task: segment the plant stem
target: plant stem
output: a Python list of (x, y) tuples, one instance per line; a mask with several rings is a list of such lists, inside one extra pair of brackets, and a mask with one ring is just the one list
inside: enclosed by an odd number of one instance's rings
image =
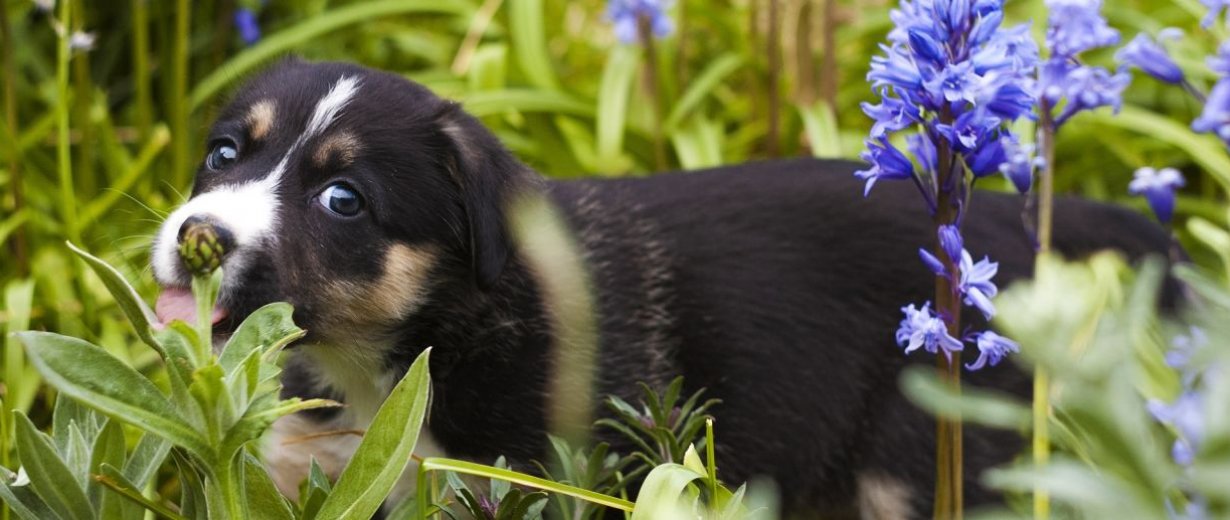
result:
[(780, 80), (781, 58), (780, 39), (779, 0), (768, 0), (768, 29), (765, 41), (765, 47), (768, 63), (768, 86), (768, 130), (766, 140), (766, 152), (769, 157), (777, 157), (779, 152), (780, 100)]
[(71, 60), (70, 37), (69, 27), (71, 27), (72, 1), (61, 1), (60, 5), (59, 20), (62, 32), (58, 36), (57, 69), (57, 144), (58, 181), (60, 185), (59, 202), (66, 235), (71, 242), (80, 244), (79, 231), (70, 152), (69, 99), (69, 65)]
[(658, 170), (666, 169), (666, 160), (663, 125), (664, 113), (663, 102), (659, 86), (657, 54), (652, 33), (651, 20), (646, 16), (639, 16), (638, 21), (638, 36), (646, 54), (645, 77), (645, 86), (651, 101), (653, 116), (653, 138), (655, 165)]
[[(23, 184), (21, 172), (21, 149), (17, 143), (19, 132), (17, 120), (16, 87), (17, 76), (10, 24), (7, 9), (0, 8), (0, 49), (2, 49), (4, 61), (4, 100), (5, 122), (10, 140), (8, 153), (9, 163), (8, 167), (14, 200), (13, 214), (20, 213), (24, 205)], [(17, 267), (16, 274), (18, 278), (24, 277), (29, 271), (29, 263), (27, 254), (26, 225), (21, 225), (13, 232), (13, 252)], [(3, 517), (8, 518), (8, 510), (5, 506)]]
[(169, 100), (172, 136), (172, 177), (175, 189), (180, 189), (186, 186), (188, 181), (190, 138), (188, 130), (188, 118), (189, 104), (187, 98), (189, 43), (190, 30), (189, 26), (191, 3), (187, 0), (176, 0), (174, 11), (175, 26), (172, 50), (171, 95)]
[[(1045, 100), (1040, 100), (1039, 144), (1045, 163), (1042, 167), (1039, 178), (1038, 213), (1038, 238), (1039, 260), (1050, 254), (1052, 243), (1053, 211), (1054, 143), (1056, 130), (1049, 105)], [(1033, 387), (1032, 420), (1033, 427), (1032, 454), (1035, 467), (1040, 469), (1048, 463), (1050, 447), (1049, 438), (1049, 376), (1045, 368), (1040, 365), (1035, 368)], [(1034, 519), (1041, 520), (1049, 518), (1050, 509), (1049, 494), (1039, 485), (1035, 485), (1033, 500)]]
[(217, 497), (222, 500), (227, 520), (242, 520), (248, 518), (247, 510), (244, 505), (247, 501), (244, 491), (243, 482), (243, 467), (242, 450), (232, 456), (231, 460), (222, 463), (220, 467), (215, 468), (215, 476), (221, 496)]
[[(949, 335), (960, 338), (960, 300), (955, 282), (960, 276), (958, 263), (949, 257), (939, 241), (939, 228), (944, 225), (957, 225), (956, 205), (962, 202), (963, 194), (957, 190), (964, 190), (962, 166), (955, 161), (955, 155), (943, 139), (936, 139), (939, 162), (936, 183), (936, 209), (933, 219), (935, 229), (934, 255), (944, 263), (949, 276), (936, 276), (936, 312), (945, 319)], [(940, 520), (955, 520), (963, 517), (963, 436), (961, 418), (937, 417), (936, 444), (936, 492), (933, 517)], [(956, 395), (960, 394), (960, 374), (961, 358), (959, 350), (948, 355), (937, 355), (936, 362), (942, 377)], [(952, 117), (946, 114), (940, 119), (950, 121)]]
[(148, 0), (132, 0), (133, 31), (132, 52), (135, 113), (135, 121), (140, 141), (148, 139), (152, 126), (152, 103), (150, 89), (149, 40), (149, 11)]

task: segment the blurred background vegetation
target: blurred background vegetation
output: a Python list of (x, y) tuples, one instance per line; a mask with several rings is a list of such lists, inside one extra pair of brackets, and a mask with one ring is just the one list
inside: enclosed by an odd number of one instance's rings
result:
[[(0, 330), (44, 329), (89, 339), (145, 371), (158, 366), (155, 354), (139, 347), (102, 283), (62, 246), (69, 239), (105, 256), (151, 300), (155, 290), (148, 269), (148, 243), (162, 216), (185, 198), (212, 116), (243, 77), (289, 54), (313, 60), (345, 60), (399, 73), (462, 103), (489, 126), (523, 160), (550, 177), (646, 175), (651, 172), (798, 155), (857, 158), (870, 125), (858, 104), (873, 97), (864, 76), (889, 27), (888, 0), (676, 0), (669, 6), (674, 32), (649, 44), (617, 41), (602, 0), (261, 0), (61, 1), (0, 0), (2, 112), (0, 135), (0, 281), (4, 294)], [(1208, 283), (1224, 284), (1230, 260), (1226, 191), (1230, 186), (1230, 158), (1215, 137), (1194, 134), (1187, 126), (1201, 106), (1182, 91), (1137, 74), (1118, 117), (1106, 111), (1072, 120), (1059, 136), (1057, 190), (1145, 209), (1125, 188), (1139, 166), (1180, 167), (1189, 182), (1179, 196), (1175, 231), (1196, 263), (1209, 269)], [(1198, 29), (1205, 10), (1198, 0), (1108, 0), (1104, 13), (1126, 42), (1137, 32), (1177, 26), (1189, 34), (1172, 49), (1190, 79), (1206, 89), (1214, 78), (1202, 61), (1227, 34), (1226, 28)], [(0, 414), (0, 465), (10, 467), (10, 408), (25, 411), (41, 425), (48, 421), (51, 398), (11, 337), (6, 335), (2, 375), (5, 413)], [(1010, 0), (1010, 22), (1031, 21), (1039, 38), (1046, 17), (1042, 0)], [(997, 176), (980, 184), (989, 189), (1010, 189)], [(1088, 58), (1111, 66), (1111, 49)]]

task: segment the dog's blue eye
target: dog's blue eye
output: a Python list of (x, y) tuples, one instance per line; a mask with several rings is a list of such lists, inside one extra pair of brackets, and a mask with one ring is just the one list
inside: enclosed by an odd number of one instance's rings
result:
[(344, 184), (334, 184), (327, 187), (318, 197), (318, 199), (322, 206), (339, 215), (349, 217), (357, 215), (363, 208), (363, 200), (356, 191), (349, 186)]
[(215, 144), (211, 149), (206, 158), (206, 165), (208, 169), (216, 171), (224, 169), (236, 161), (238, 156), (238, 151), (234, 143), (229, 140), (224, 140)]

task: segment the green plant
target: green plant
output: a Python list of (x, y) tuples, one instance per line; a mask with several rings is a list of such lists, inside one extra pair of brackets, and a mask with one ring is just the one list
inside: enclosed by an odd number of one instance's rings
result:
[[(44, 332), (19, 332), (17, 336), (40, 373), (60, 394), (52, 437), (38, 432), (22, 412), (17, 412), (17, 451), (33, 490), (23, 490), (14, 479), (6, 479), (1, 497), (23, 518), (81, 518), (109, 518), (141, 512), (115, 499), (122, 496), (165, 517), (176, 518), (341, 518), (371, 516), (383, 502), (407, 464), (426, 412), (429, 383), (426, 350), (414, 363), (377, 414), (368, 433), (335, 486), (324, 485), (316, 467), (304, 500), (297, 508), (280, 495), (250, 447), (277, 418), (298, 411), (335, 404), (327, 400), (280, 399), (279, 368), (275, 362), (282, 349), (305, 334), (291, 322), (291, 306), (277, 302), (258, 309), (239, 326), (215, 356), (209, 317), (222, 273), (203, 268), (193, 280), (199, 311), (196, 329), (177, 321), (155, 331), (153, 314), (116, 270), (90, 254), (73, 248), (104, 282), (143, 340), (166, 363), (169, 389), (164, 389), (100, 347), (75, 338)], [(169, 451), (182, 483), (178, 512), (145, 497), (142, 491)], [(142, 430), (142, 441), (127, 458), (120, 422)], [(114, 496), (100, 492), (99, 485), (119, 493)]]

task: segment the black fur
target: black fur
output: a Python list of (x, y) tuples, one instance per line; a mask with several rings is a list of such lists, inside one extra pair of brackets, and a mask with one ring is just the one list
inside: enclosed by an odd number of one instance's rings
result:
[[(856, 517), (857, 477), (868, 473), (890, 477), (910, 487), (913, 510), (920, 518), (929, 512), (933, 477), (934, 422), (907, 402), (897, 390), (897, 377), (906, 363), (933, 363), (927, 355), (904, 356), (893, 339), (903, 305), (933, 299), (934, 278), (918, 260), (917, 247), (930, 243), (930, 221), (912, 184), (883, 182), (864, 200), (856, 163), (805, 159), (765, 162), (626, 180), (544, 181), (509, 154), (481, 124), (448, 102), (399, 77), (342, 64), (313, 64), (291, 61), (271, 69), (240, 93), (220, 120), (221, 131), (241, 132), (235, 121), (255, 100), (272, 97), (293, 120), (254, 150), (244, 150), (248, 176), (268, 168), (302, 125), (313, 104), (341, 74), (360, 74), (363, 88), (340, 120), (364, 142), (355, 165), (342, 172), (295, 168), (292, 200), (307, 199), (329, 178), (349, 178), (368, 197), (371, 214), (350, 223), (297, 215), (301, 226), (288, 227), (248, 273), (241, 292), (224, 296), (240, 311), (283, 298), (296, 305), (296, 320), (318, 338), (329, 333), (315, 326), (330, 304), (313, 284), (329, 275), (374, 278), (381, 248), (393, 243), (436, 246), (443, 254), (431, 278), (427, 303), (383, 334), (394, 339), (384, 370), (400, 376), (423, 347), (433, 346), (434, 395), (428, 428), (450, 455), (487, 463), (502, 454), (523, 470), (546, 456), (546, 416), (553, 337), (547, 306), (524, 254), (510, 238), (505, 210), (513, 196), (538, 192), (548, 195), (574, 230), (595, 293), (600, 349), (596, 395), (634, 396), (637, 381), (660, 385), (682, 374), (690, 391), (703, 387), (724, 402), (716, 408), (718, 466), (725, 481), (739, 482), (761, 474), (776, 479), (788, 511), (837, 517)], [(1133, 257), (1167, 253), (1169, 239), (1161, 229), (1127, 209), (1063, 198), (1057, 202), (1055, 248), (1078, 257), (1106, 247)], [(1021, 197), (979, 192), (974, 196), (965, 230), (967, 249), (1001, 262), (997, 283), (1003, 287), (1029, 274), (1035, 254), (1021, 224)], [(976, 482), (982, 469), (1005, 462), (1022, 448), (1017, 435), (970, 428), (965, 439), (968, 505), (997, 499)], [(1022, 373), (1006, 365), (968, 375), (967, 381), (1026, 395), (1029, 381)], [(301, 358), (292, 362), (285, 376), (288, 394), (347, 397), (321, 385)], [(197, 193), (218, 181), (198, 178)]]

